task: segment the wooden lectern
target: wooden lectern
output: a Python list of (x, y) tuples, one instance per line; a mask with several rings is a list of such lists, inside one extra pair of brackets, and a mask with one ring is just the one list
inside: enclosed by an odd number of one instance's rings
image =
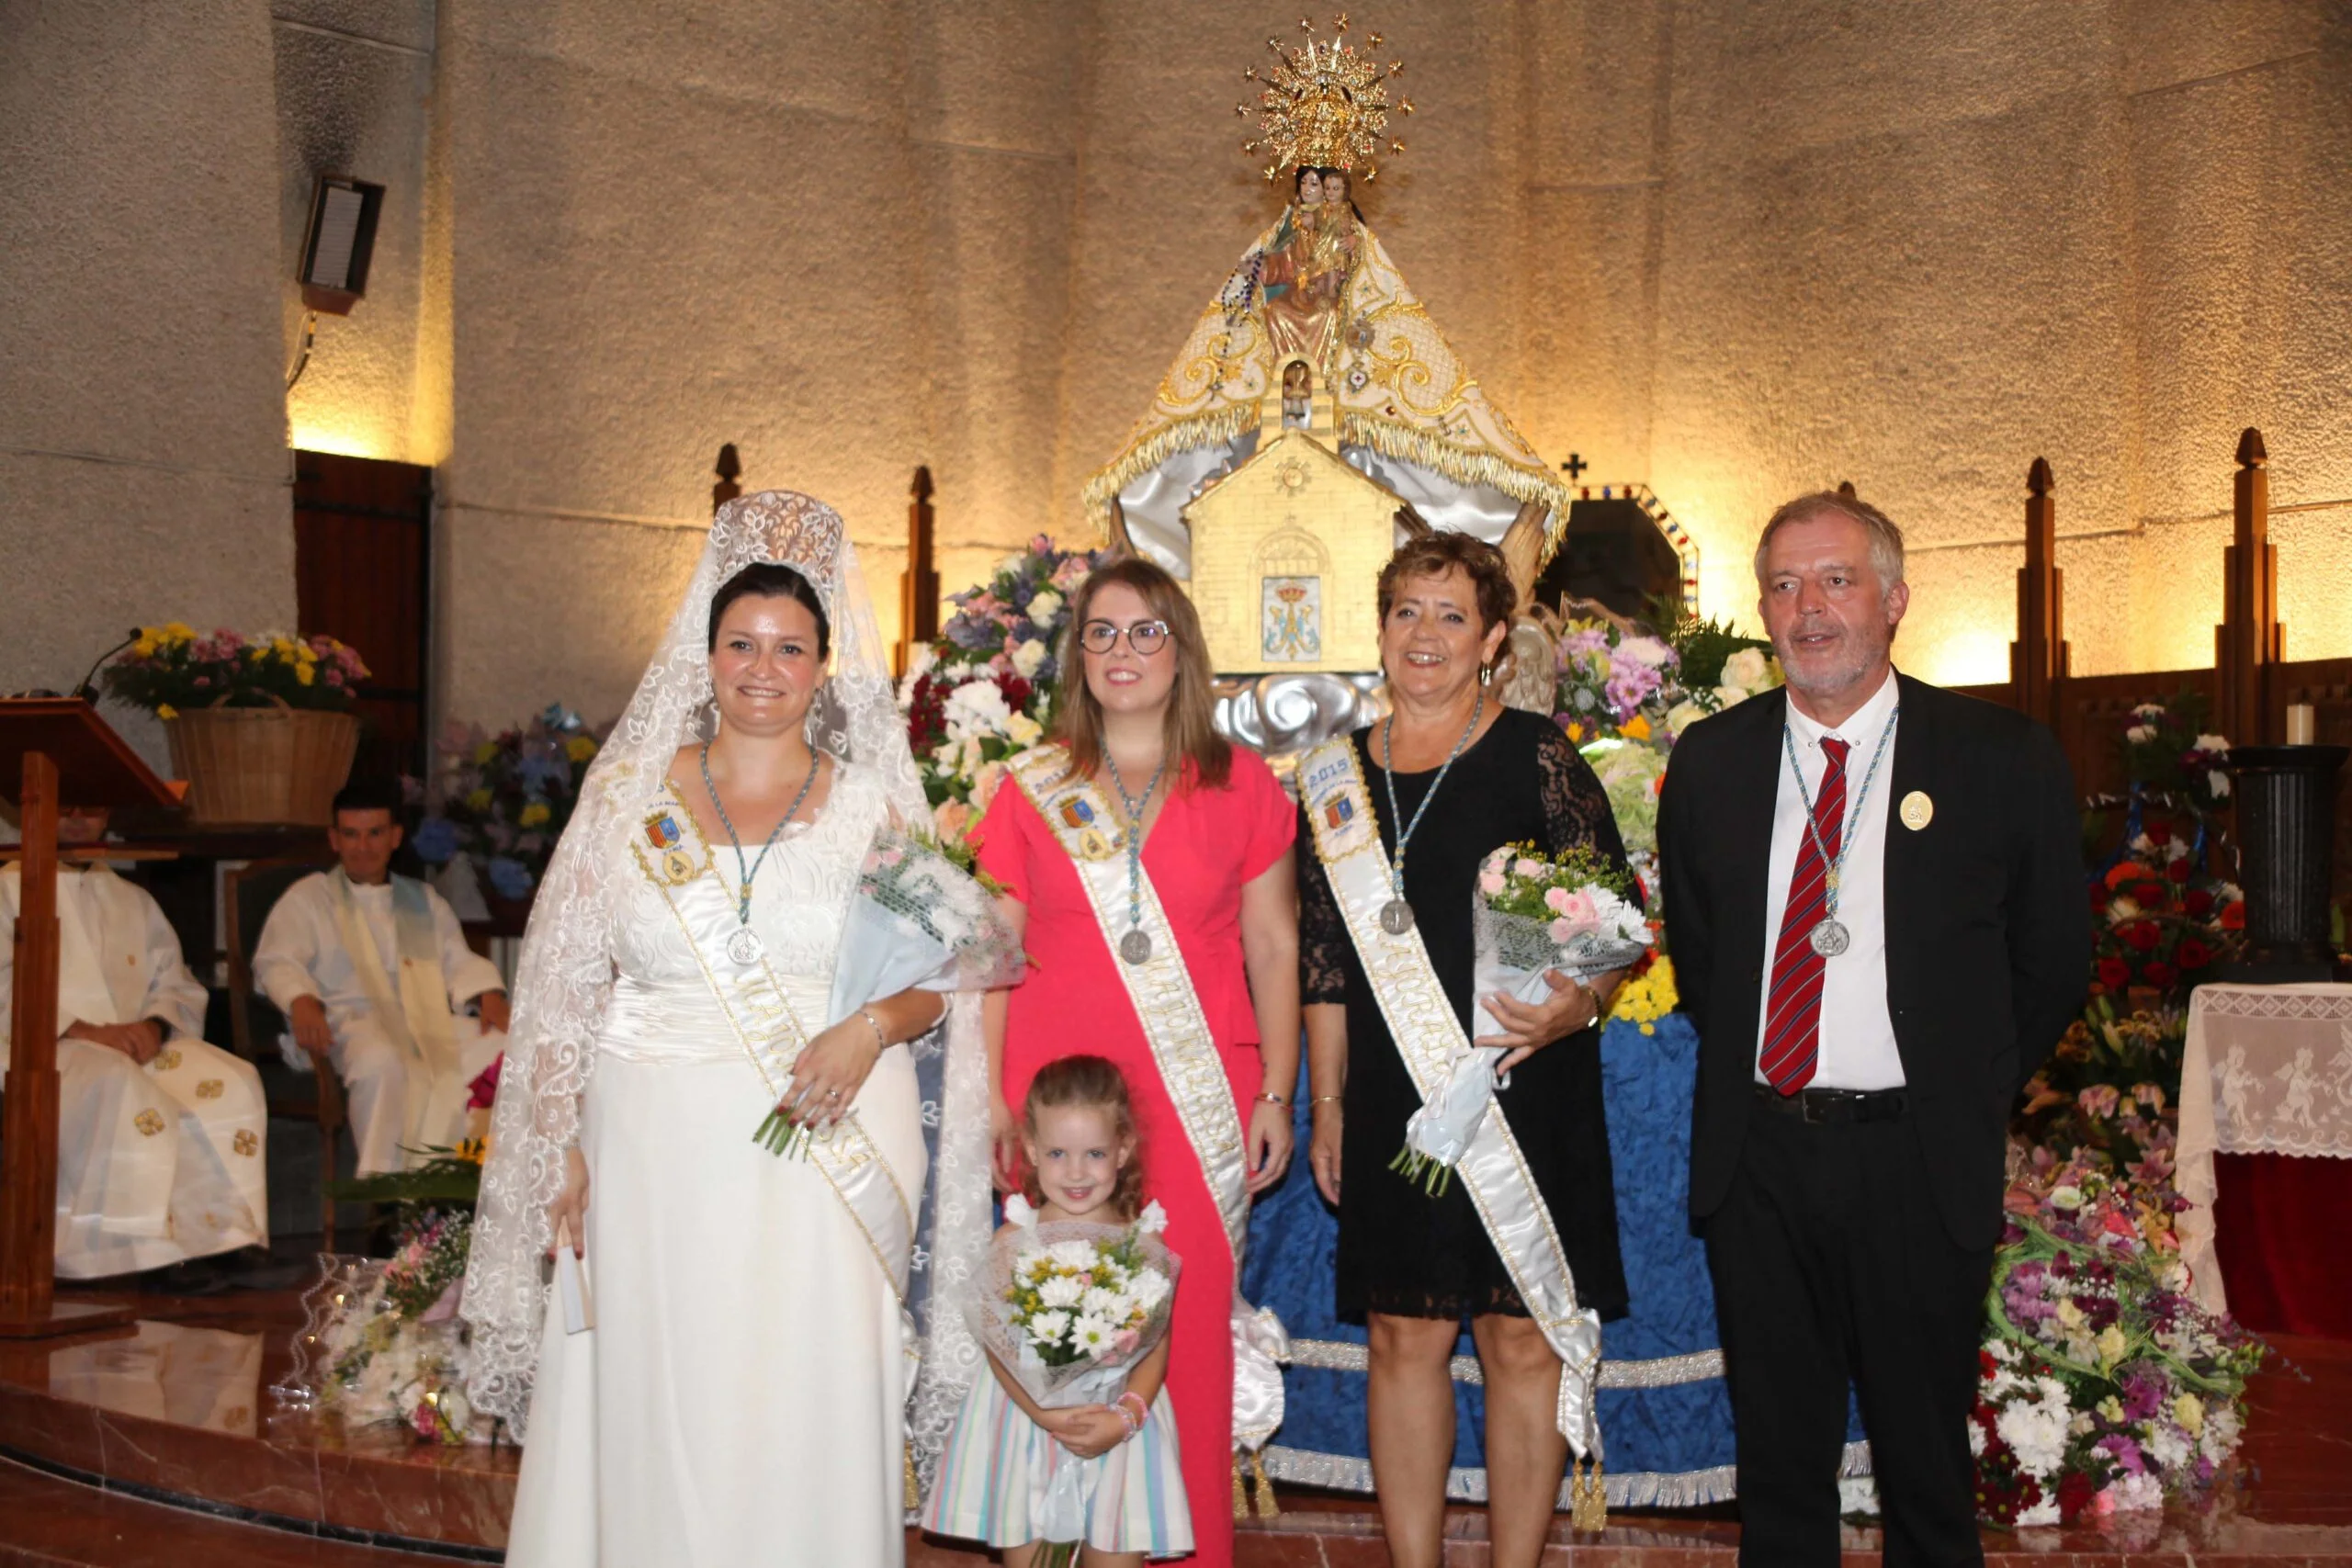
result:
[(57, 825), (62, 798), (80, 807), (178, 807), (178, 792), (156, 776), (84, 699), (0, 699), (0, 781), (21, 772), (17, 806), (22, 844), (19, 904), (15, 931), (10, 1061), (4, 1088), (5, 1190), (0, 1190), (0, 1338), (36, 1337), (111, 1326), (130, 1320), (132, 1309), (96, 1303), (55, 1303), (52, 1296), (60, 1085), (56, 1066), (59, 929), (56, 900)]

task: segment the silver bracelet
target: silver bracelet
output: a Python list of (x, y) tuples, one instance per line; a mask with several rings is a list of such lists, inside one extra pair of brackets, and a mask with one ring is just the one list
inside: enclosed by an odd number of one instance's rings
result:
[(891, 1043), (883, 1025), (869, 1008), (857, 1009), (858, 1015), (865, 1020), (873, 1029), (876, 1039), (878, 1051), (887, 1050)]

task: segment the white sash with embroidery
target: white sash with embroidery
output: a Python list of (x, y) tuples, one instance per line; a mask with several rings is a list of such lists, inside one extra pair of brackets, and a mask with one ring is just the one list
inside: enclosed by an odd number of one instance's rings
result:
[(1246, 1182), (1246, 1134), (1211, 1030), (1163, 907), (1148, 876), (1137, 868), (1140, 930), (1151, 940), (1150, 956), (1140, 964), (1127, 964), (1116, 954), (1129, 915), (1128, 862), (1108, 802), (1093, 781), (1071, 773), (1066, 750), (1045, 745), (1012, 760), (1010, 773), (1069, 856), (1085, 891), (1193, 1153), (1217, 1205), (1233, 1258), (1236, 1285), (1233, 1317), (1236, 1377), (1235, 1431), (1237, 1446), (1253, 1452), (1269, 1438), (1283, 1418), (1283, 1395), (1277, 1361), (1287, 1357), (1287, 1336), (1271, 1309), (1253, 1309), (1238, 1294), (1250, 1207)]
[(462, 1126), (469, 1083), (462, 1070), (432, 909), (423, 884), (397, 874), (390, 879), (392, 921), (398, 964), (396, 995), (345, 873), (339, 866), (326, 877), (334, 924), (376, 1020), (410, 1062), (412, 1070), (405, 1093), (403, 1145), (414, 1161), (450, 1128)]
[[(1391, 872), (1351, 738), (1341, 737), (1318, 747), (1301, 762), (1298, 774), (1300, 798), (1306, 806), (1317, 849), (1373, 992), (1401, 1056), (1424, 1100), (1443, 1087), (1450, 1064), (1473, 1047), (1430, 964), (1418, 928), (1396, 936), (1382, 929), (1378, 912), (1393, 896)], [(1556, 1414), (1559, 1429), (1580, 1458), (1600, 1458), (1600, 1438), (1592, 1393), (1601, 1350), (1598, 1313), (1579, 1307), (1564, 1247), (1498, 1101), (1490, 1107), (1455, 1168), (1528, 1310), (1564, 1366)]]
[[(726, 940), (739, 929), (736, 906), (684, 808), (666, 793), (630, 840), (639, 868), (668, 905), (695, 950), (713, 992), (767, 1089), (771, 1107), (781, 1100), (789, 1086), (792, 1065), (810, 1041), (763, 953), (747, 964), (729, 956)], [(893, 1292), (904, 1302), (915, 1233), (914, 1213), (904, 1189), (879, 1148), (861, 1126), (854, 1109), (806, 1142), (806, 1157), (820, 1170), (860, 1227)], [(749, 1139), (756, 1120), (746, 1106), (745, 1134)]]

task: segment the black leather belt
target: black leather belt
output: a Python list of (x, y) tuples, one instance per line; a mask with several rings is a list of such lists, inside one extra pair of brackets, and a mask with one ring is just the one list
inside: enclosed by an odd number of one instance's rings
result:
[(1815, 1125), (1837, 1122), (1867, 1122), (1898, 1119), (1907, 1108), (1907, 1092), (1901, 1089), (1870, 1091), (1858, 1091), (1824, 1088), (1807, 1088), (1786, 1097), (1766, 1083), (1753, 1085), (1754, 1097), (1760, 1106)]

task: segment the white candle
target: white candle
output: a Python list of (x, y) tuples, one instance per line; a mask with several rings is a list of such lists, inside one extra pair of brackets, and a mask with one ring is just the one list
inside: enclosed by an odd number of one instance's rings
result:
[(2290, 704), (2287, 709), (2286, 743), (2290, 745), (2305, 746), (2315, 744), (2315, 705), (2308, 703)]

